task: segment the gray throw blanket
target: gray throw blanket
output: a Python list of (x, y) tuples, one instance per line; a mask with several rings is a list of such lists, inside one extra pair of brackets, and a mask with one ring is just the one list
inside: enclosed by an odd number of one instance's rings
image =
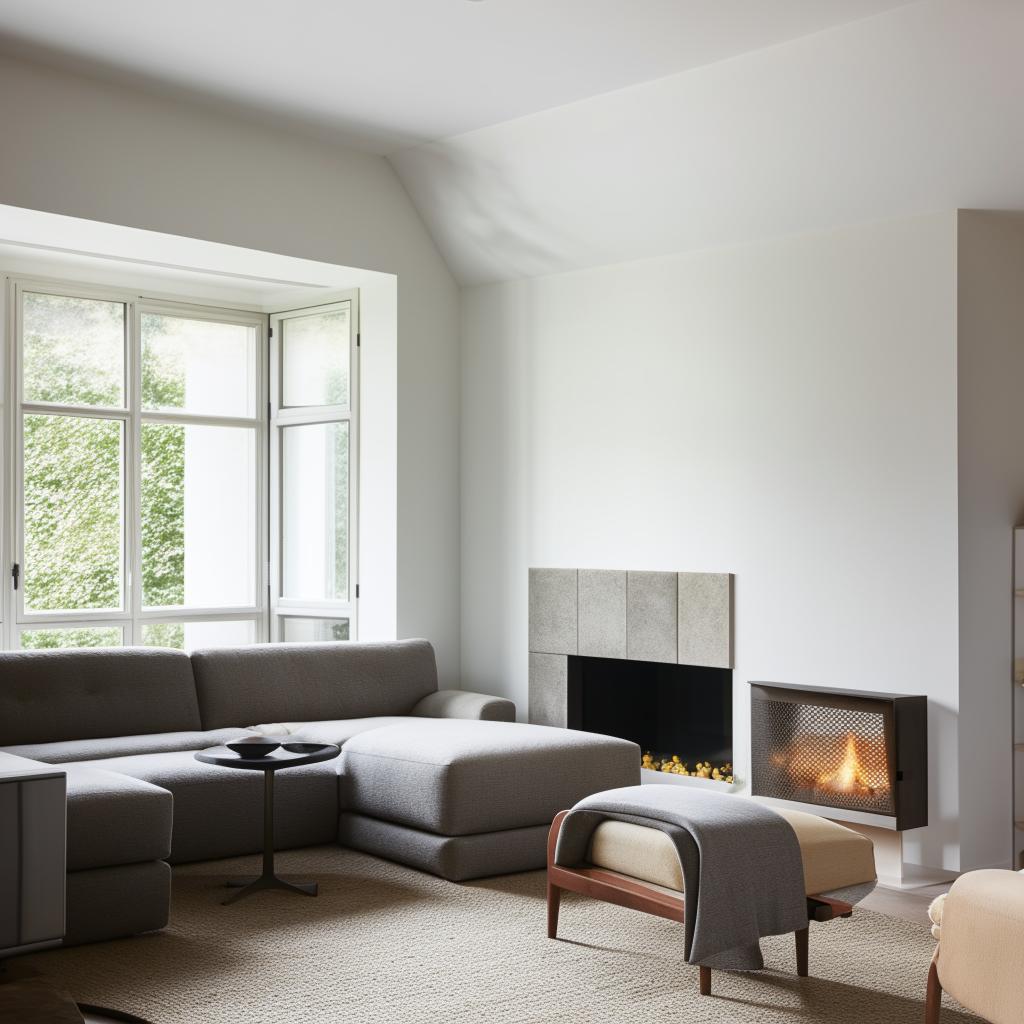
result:
[(684, 882), (684, 952), (687, 962), (725, 970), (756, 970), (764, 967), (759, 938), (801, 930), (808, 925), (802, 858), (795, 832), (784, 818), (752, 800), (668, 784), (651, 784), (613, 789), (578, 801), (563, 822), (556, 846), (555, 863), (570, 868), (586, 861), (591, 834), (604, 819), (616, 819), (660, 830), (669, 835), (678, 851)]

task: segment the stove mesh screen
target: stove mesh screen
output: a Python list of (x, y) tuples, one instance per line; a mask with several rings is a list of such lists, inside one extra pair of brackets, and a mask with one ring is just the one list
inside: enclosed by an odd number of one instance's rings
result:
[(752, 702), (752, 782), (755, 795), (887, 815), (896, 814), (887, 756), (885, 719), (882, 713), (850, 708), (762, 699)]

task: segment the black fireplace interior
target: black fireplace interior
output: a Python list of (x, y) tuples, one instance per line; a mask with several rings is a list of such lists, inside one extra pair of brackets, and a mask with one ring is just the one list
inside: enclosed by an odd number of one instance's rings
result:
[(657, 757), (677, 755), (685, 762), (710, 761), (715, 764), (732, 763), (732, 670), (683, 665), (576, 656), (568, 657), (567, 723), (569, 727), (629, 739)]

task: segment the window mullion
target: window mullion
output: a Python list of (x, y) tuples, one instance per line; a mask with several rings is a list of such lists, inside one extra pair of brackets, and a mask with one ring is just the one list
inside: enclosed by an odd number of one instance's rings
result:
[(141, 315), (137, 303), (132, 302), (128, 321), (127, 356), (129, 425), (126, 463), (128, 480), (125, 524), (128, 584), (127, 603), (129, 625), (125, 643), (132, 645), (142, 642), (139, 623), (142, 596), (141, 545)]
[(0, 373), (2, 388), (0, 399), (4, 416), (0, 424), (0, 436), (3, 442), (0, 451), (0, 496), (2, 503), (0, 510), (1, 529), (0, 542), (3, 558), (0, 575), (4, 582), (0, 604), (0, 646), (7, 648), (15, 646), (14, 622), (16, 618), (10, 572), (17, 555), (17, 545), (15, 533), (14, 450), (13, 440), (17, 401), (15, 386), (17, 319), (17, 291), (12, 280), (8, 278), (3, 281), (2, 289), (3, 316), (0, 324), (5, 342)]
[(140, 410), (139, 415), (142, 422), (186, 426), (191, 425), (221, 427), (231, 427), (243, 429), (257, 429), (261, 424), (261, 420), (257, 418), (243, 417), (220, 417), (198, 413)]

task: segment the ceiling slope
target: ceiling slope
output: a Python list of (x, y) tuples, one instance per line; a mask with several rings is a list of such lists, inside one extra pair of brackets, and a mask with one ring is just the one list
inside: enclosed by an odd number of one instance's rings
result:
[(176, 0), (171, 4), (128, 0), (4, 0), (0, 6), (0, 48), (13, 54), (150, 87), (157, 87), (281, 119), (384, 154), (410, 144), (446, 137), (734, 56), (899, 6), (904, 0), (490, 0), (296, 0), (254, 3), (249, 0)]
[(931, 0), (730, 60), (395, 154), (391, 159), (460, 282), (473, 283), (518, 278), (954, 207), (1024, 208), (1024, 61), (1024, 5), (1016, 0)]

